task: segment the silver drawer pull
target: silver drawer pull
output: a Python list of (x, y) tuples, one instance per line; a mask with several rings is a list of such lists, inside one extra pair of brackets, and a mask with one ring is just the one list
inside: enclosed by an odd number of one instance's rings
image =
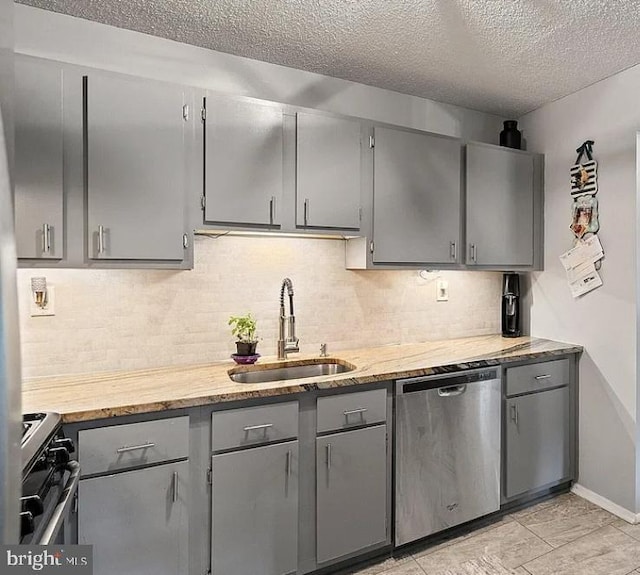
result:
[(115, 450), (119, 454), (134, 451), (147, 449), (155, 447), (155, 443), (148, 443), (132, 446), (124, 446)]
[(268, 424), (264, 424), (249, 426), (247, 426), (243, 428), (245, 432), (247, 432), (257, 430), (265, 430), (274, 426), (273, 425), (272, 423), (266, 423)]
[(331, 445), (329, 442), (326, 446), (326, 464), (328, 471), (331, 467)]
[(552, 377), (551, 374), (546, 374), (542, 375), (539, 375), (534, 378), (536, 380), (541, 380), (548, 379)]
[(358, 408), (351, 410), (347, 410), (343, 412), (344, 416), (347, 417), (350, 415), (359, 414), (363, 414), (369, 410), (366, 408)]
[(291, 450), (288, 450), (286, 456), (286, 474), (288, 478), (291, 474), (291, 465), (292, 455)]

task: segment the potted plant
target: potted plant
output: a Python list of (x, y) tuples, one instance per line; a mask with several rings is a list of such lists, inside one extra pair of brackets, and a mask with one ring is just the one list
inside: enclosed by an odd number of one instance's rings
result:
[(256, 348), (258, 341), (256, 334), (256, 321), (249, 312), (245, 315), (239, 316), (231, 316), (227, 324), (232, 326), (232, 334), (236, 339), (236, 345), (237, 351), (236, 356), (241, 356), (245, 357), (256, 356)]

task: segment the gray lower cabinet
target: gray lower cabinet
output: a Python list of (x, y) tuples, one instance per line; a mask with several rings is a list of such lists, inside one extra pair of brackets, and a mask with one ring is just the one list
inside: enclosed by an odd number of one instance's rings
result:
[(216, 455), (212, 459), (212, 575), (285, 575), (297, 572), (298, 526), (298, 440)]
[(298, 113), (296, 140), (297, 147), (296, 162), (296, 227), (333, 228), (358, 230), (360, 226), (361, 196), (361, 123), (355, 120), (308, 113)]
[(570, 427), (570, 388), (566, 386), (558, 388), (505, 399), (505, 493), (507, 499), (536, 490), (565, 479), (570, 479), (571, 468)]
[(189, 118), (186, 90), (180, 86), (96, 71), (85, 78), (84, 98), (85, 114), (87, 210), (88, 228), (88, 257), (95, 260), (183, 260), (185, 252), (185, 215), (187, 171), (185, 136)]
[(337, 433), (317, 438), (316, 448), (317, 496), (317, 560), (319, 564), (348, 555), (385, 541), (387, 534), (387, 453), (386, 424), (372, 427)]
[(81, 480), (78, 495), (78, 544), (93, 544), (94, 575), (188, 575), (188, 522), (186, 494), (188, 489), (189, 462), (183, 461), (143, 469)]
[(374, 150), (373, 227), (373, 263), (411, 264), (436, 263), (449, 264), (459, 262), (459, 248), (461, 225), (461, 173), (462, 141), (452, 138), (407, 130), (376, 127)]
[(63, 67), (58, 63), (21, 56), (15, 56), (15, 216), (17, 254), (20, 259), (61, 259), (64, 254), (63, 208), (64, 204), (63, 181), (63, 88), (64, 74)]
[(275, 104), (260, 104), (240, 99), (215, 97), (208, 94), (205, 101), (206, 119), (204, 124), (205, 144), (204, 160), (205, 174), (204, 196), (205, 200), (204, 223), (246, 226), (279, 227), (281, 223), (283, 185), (284, 119), (282, 107)]
[(501, 266), (532, 266), (534, 262), (535, 207), (534, 202), (534, 154), (486, 144), (471, 143), (466, 146), (466, 227), (467, 245), (465, 262), (470, 265)]

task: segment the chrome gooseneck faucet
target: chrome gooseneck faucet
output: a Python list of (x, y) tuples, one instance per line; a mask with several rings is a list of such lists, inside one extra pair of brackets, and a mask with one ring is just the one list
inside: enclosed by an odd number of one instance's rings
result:
[[(299, 352), (299, 341), (295, 335), (295, 319), (293, 301), (294, 292), (291, 279), (285, 278), (282, 283), (280, 293), (279, 330), (279, 335), (277, 345), (277, 359), (286, 359), (288, 352)], [(289, 300), (289, 314), (288, 319), (286, 315), (284, 298), (286, 288)], [(285, 324), (288, 324), (288, 329), (286, 329)], [(287, 332), (285, 337), (285, 330)]]

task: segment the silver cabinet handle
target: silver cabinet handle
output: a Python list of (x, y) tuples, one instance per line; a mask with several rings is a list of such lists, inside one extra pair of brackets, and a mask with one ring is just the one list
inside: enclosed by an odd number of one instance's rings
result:
[(454, 259), (454, 261), (457, 257), (457, 244), (455, 241), (451, 241), (453, 242), (450, 242), (450, 253), (451, 259)]
[(272, 423), (267, 423), (265, 424), (247, 426), (243, 428), (245, 432), (247, 432), (257, 430), (265, 430), (274, 426), (273, 425)]
[(331, 445), (329, 442), (326, 446), (326, 464), (328, 471), (331, 467)]
[(286, 474), (288, 478), (291, 474), (291, 463), (292, 455), (291, 450), (288, 450), (286, 456)]
[(123, 446), (115, 451), (119, 454), (134, 451), (147, 449), (155, 447), (155, 443), (151, 442), (147, 443), (133, 446)]
[(512, 405), (511, 408), (511, 418), (513, 422), (514, 422), (517, 427), (518, 423), (518, 412), (517, 405)]
[(51, 248), (51, 228), (49, 224), (45, 223), (42, 227), (42, 251), (46, 254), (50, 254)]
[(350, 415), (357, 414), (363, 414), (369, 410), (366, 408), (358, 408), (351, 410), (347, 410), (343, 412), (344, 416), (347, 417)]
[(308, 223), (309, 199), (305, 199), (304, 202), (304, 226), (307, 227)]
[(270, 200), (270, 205), (269, 209), (270, 217), (270, 225), (274, 225), (275, 213), (275, 206), (276, 200), (275, 196), (272, 196)]
[(473, 242), (472, 244), (471, 242), (470, 247), (471, 260), (475, 263), (477, 260), (476, 246)]
[(176, 470), (173, 474), (172, 489), (172, 500), (174, 503), (178, 501), (179, 489), (178, 484), (179, 486), (179, 475), (177, 471)]
[(541, 380), (548, 379), (552, 377), (551, 374), (546, 374), (542, 375), (539, 375), (534, 378), (536, 380)]
[(187, 233), (183, 234), (183, 249), (188, 249), (189, 247), (189, 238), (187, 234), (185, 234)]
[(105, 252), (104, 231), (104, 226), (100, 225), (98, 227), (98, 254), (102, 254)]

